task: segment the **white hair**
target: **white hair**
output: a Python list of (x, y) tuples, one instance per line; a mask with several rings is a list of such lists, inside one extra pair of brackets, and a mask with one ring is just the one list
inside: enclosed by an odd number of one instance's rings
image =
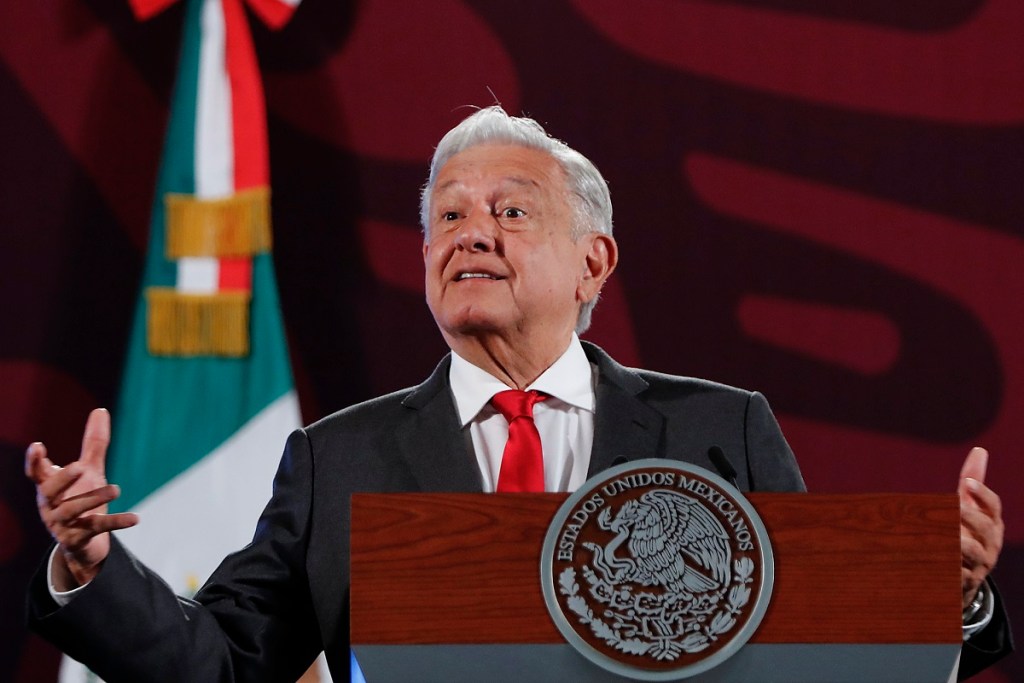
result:
[[(554, 158), (564, 173), (570, 202), (574, 210), (574, 223), (571, 234), (573, 241), (590, 232), (612, 235), (612, 206), (608, 184), (592, 162), (565, 143), (550, 136), (538, 122), (530, 118), (510, 116), (500, 105), (494, 105), (475, 112), (449, 131), (440, 141), (431, 160), (429, 177), (421, 192), (420, 218), (425, 237), (429, 234), (430, 206), (432, 192), (439, 172), (451, 157), (471, 147), (487, 144), (510, 144), (546, 152)], [(582, 306), (577, 320), (576, 331), (581, 334), (589, 327), (592, 311), (599, 297), (595, 297)]]

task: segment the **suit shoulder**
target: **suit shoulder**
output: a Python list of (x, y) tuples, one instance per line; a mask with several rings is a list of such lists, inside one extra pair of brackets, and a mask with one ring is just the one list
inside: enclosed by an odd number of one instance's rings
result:
[(408, 396), (414, 391), (416, 387), (410, 387), (361, 402), (339, 410), (316, 421), (304, 429), (312, 437), (326, 433), (347, 432), (368, 428), (375, 428), (381, 424), (385, 424), (397, 416), (405, 413), (409, 409), (402, 404)]
[(705, 395), (746, 401), (755, 393), (745, 389), (701, 378), (673, 375), (649, 370), (629, 369), (649, 384), (647, 389), (644, 393), (648, 398), (696, 396)]
[(746, 401), (756, 393), (739, 388), (705, 379), (671, 374), (639, 368), (625, 367), (614, 361), (603, 349), (589, 342), (583, 342), (583, 348), (589, 359), (597, 368), (602, 382), (614, 384), (633, 395), (642, 396), (644, 400), (673, 399), (688, 397), (714, 396)]

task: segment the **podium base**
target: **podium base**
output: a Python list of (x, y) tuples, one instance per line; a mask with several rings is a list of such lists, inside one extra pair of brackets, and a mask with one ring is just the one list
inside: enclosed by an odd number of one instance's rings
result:
[[(757, 644), (751, 643), (716, 668), (685, 680), (712, 683), (946, 683), (955, 679), (960, 647), (948, 644)], [(592, 683), (615, 683), (632, 680), (607, 671), (588, 661), (566, 644), (506, 645), (448, 645), (356, 645), (354, 651), (368, 683), (443, 683), (539, 683), (573, 681)]]

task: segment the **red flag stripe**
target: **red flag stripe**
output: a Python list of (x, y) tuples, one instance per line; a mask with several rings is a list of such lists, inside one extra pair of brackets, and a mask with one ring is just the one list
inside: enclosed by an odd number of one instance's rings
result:
[(269, 185), (269, 164), (267, 144), (266, 116), (263, 90), (256, 56), (241, 0), (222, 0), (225, 20), (226, 44), (226, 66), (231, 86), (231, 96), (234, 158), (235, 191)]
[(217, 291), (224, 291), (231, 290), (238, 291), (252, 291), (252, 261), (248, 258), (225, 258), (219, 260), (219, 270)]

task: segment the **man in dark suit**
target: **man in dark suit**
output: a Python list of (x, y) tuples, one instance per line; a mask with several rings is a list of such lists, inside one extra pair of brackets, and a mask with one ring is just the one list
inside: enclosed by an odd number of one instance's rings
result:
[[(479, 111), (447, 134), (436, 150), (422, 204), (427, 303), (452, 352), (422, 385), (343, 410), (290, 436), (271, 497), (251, 545), (227, 558), (192, 602), (178, 598), (108, 533), (138, 523), (133, 514), (107, 515), (106, 504), (119, 493), (103, 476), (110, 418), (101, 410), (89, 417), (80, 460), (63, 468), (53, 467), (40, 443), (29, 447), (25, 470), (37, 487), (40, 515), (58, 544), (46, 568), (36, 576), (30, 600), (32, 626), (109, 680), (295, 680), (323, 648), (337, 680), (348, 673), (348, 539), (350, 494), (362, 491), (495, 491), (511, 480), (504, 453), (510, 425), (490, 400), (507, 389), (536, 392), (533, 422), (543, 451), (541, 479), (545, 491), (569, 491), (622, 456), (675, 458), (709, 467), (708, 446), (720, 445), (737, 472), (737, 485), (749, 491), (801, 491), (804, 486), (794, 459), (762, 395), (704, 381), (623, 368), (596, 347), (578, 341), (600, 291), (618, 262), (607, 185), (591, 162), (545, 133), (533, 120), (512, 118), (496, 107)], [(986, 578), (998, 555), (1003, 536), (998, 497), (983, 484), (985, 453), (978, 448), (969, 455), (962, 476), (965, 629), (971, 633), (964, 650), (963, 673), (968, 674), (1008, 651), (1010, 635)]]

